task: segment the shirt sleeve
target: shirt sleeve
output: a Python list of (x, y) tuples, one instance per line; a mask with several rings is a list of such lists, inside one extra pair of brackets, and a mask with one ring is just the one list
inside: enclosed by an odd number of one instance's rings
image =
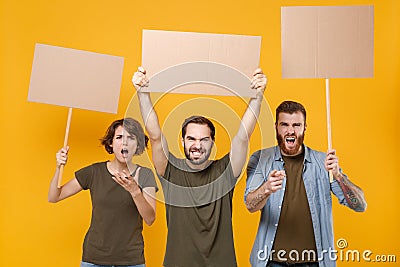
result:
[[(240, 175), (237, 177), (234, 176), (233, 171), (231, 164), (230, 157), (230, 153), (227, 153), (220, 159), (215, 162), (216, 167), (219, 171), (218, 172), (225, 175), (228, 179), (233, 181), (233, 185), (236, 184), (237, 180), (238, 177), (240, 177)], [(217, 180), (219, 176), (217, 176), (213, 178)]]
[(267, 176), (263, 172), (263, 168), (262, 167), (264, 164), (263, 160), (261, 156), (262, 155), (261, 151), (256, 151), (258, 152), (253, 153), (249, 160), (247, 168), (247, 174), (246, 187), (244, 196), (244, 200), (246, 203), (246, 198), (248, 194), (249, 193), (255, 190), (261, 186), (266, 180)]
[[(342, 189), (339, 184), (339, 182), (335, 179), (333, 179), (333, 180), (330, 186), (331, 186), (331, 190), (333, 193), (337, 198), (340, 204), (348, 207), (351, 208), (349, 204), (348, 204)], [(340, 168), (340, 172), (347, 178), (347, 175), (344, 174)]]
[(156, 189), (156, 193), (158, 190), (157, 183), (156, 183), (154, 174), (151, 169), (145, 167), (141, 167), (139, 174), (139, 180), (138, 178), (139, 184), (139, 185), (142, 189), (148, 187), (153, 187)]
[(167, 165), (163, 176), (159, 175), (158, 176), (158, 177), (166, 180), (166, 181), (170, 181), (171, 178), (170, 175), (173, 168), (185, 169), (185, 168), (182, 163), (182, 160), (180, 160), (174, 156), (171, 152), (169, 152)]
[(93, 165), (91, 165), (86, 167), (85, 167), (75, 172), (75, 176), (78, 182), (82, 188), (83, 189), (85, 190), (90, 189), (91, 185), (92, 185), (93, 173)]

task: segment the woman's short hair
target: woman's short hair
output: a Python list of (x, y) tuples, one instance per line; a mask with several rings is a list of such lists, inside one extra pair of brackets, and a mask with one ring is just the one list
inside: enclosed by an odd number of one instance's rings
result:
[(137, 140), (137, 149), (134, 155), (138, 155), (142, 154), (147, 147), (149, 138), (145, 134), (143, 128), (140, 123), (136, 120), (128, 117), (129, 118), (125, 118), (118, 120), (114, 121), (108, 128), (105, 134), (102, 139), (100, 139), (102, 145), (104, 145), (105, 149), (109, 154), (113, 154), (112, 144), (116, 129), (121, 126), (131, 135), (135, 136)]

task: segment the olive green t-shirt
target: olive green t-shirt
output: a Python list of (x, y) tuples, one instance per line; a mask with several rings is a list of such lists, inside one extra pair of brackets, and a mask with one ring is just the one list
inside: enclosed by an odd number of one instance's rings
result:
[[(302, 154), (295, 156), (283, 156), (285, 173), (286, 173), (286, 184), (281, 213), (273, 247), (274, 253), (272, 256), (274, 261), (291, 263), (312, 262), (316, 261), (316, 248), (313, 226), (305, 188), (302, 176), (304, 164), (304, 149)], [(279, 250), (283, 250), (286, 252), (278, 256)], [(314, 251), (315, 254), (309, 254), (309, 251)]]
[(164, 263), (165, 267), (222, 267), (237, 266), (234, 247), (232, 228), (232, 202), (233, 192), (236, 181), (231, 168), (229, 154), (225, 155), (222, 159), (213, 161), (208, 167), (200, 171), (190, 169), (183, 159), (178, 159), (170, 153), (168, 164), (164, 176), (160, 180), (163, 187), (165, 199), (168, 230), (167, 242)]
[[(99, 162), (81, 169), (74, 174), (84, 191), (89, 188), (92, 202), (92, 215), (90, 227), (85, 237), (83, 248), (83, 253), (82, 260), (99, 265), (135, 265), (144, 263), (144, 244), (142, 234), (143, 223), (140, 215), (130, 193), (112, 179), (112, 175), (107, 168), (107, 162)], [(141, 188), (149, 187), (153, 187), (157, 188), (153, 173), (149, 168), (141, 167), (139, 175), (138, 182)]]

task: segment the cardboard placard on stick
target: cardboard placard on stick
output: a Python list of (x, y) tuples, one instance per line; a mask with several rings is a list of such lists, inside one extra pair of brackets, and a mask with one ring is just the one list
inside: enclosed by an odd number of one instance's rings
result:
[[(218, 63), (219, 66), (211, 64), (195, 64), (181, 65), (185, 68), (188, 67), (193, 68), (194, 72), (201, 70), (205, 67), (210, 74), (222, 65), (226, 65), (228, 68), (235, 69), (250, 79), (254, 71), (259, 65), (261, 38), (260, 36), (251, 36), (220, 34), (166, 31), (152, 30), (143, 30), (142, 49), (142, 66), (146, 69), (149, 76), (152, 77), (165, 70), (174, 66), (194, 62), (209, 62)], [(248, 87), (242, 88), (239, 92), (233, 91), (237, 89), (228, 90), (218, 85), (200, 83), (183, 85), (171, 91), (169, 90), (173, 88), (165, 88), (161, 87), (151, 88), (151, 77), (150, 79), (150, 87), (142, 89), (154, 92), (166, 92), (192, 94), (227, 95), (238, 95), (251, 97), (255, 97), (255, 92)], [(198, 77), (203, 77), (201, 73)]]
[[(374, 69), (374, 6), (294, 6), (281, 8), (281, 30), (282, 52), (282, 78), (325, 78), (326, 96), (326, 105), (328, 140), (328, 149), (332, 149), (330, 106), (330, 78), (358, 78), (373, 77)], [(329, 179), (333, 180), (331, 171)]]
[[(55, 46), (37, 43), (35, 47), (28, 97), (28, 101), (64, 106), (69, 108), (68, 116), (64, 140), (64, 148), (67, 144), (72, 112), (72, 108), (77, 108), (112, 113), (117, 112), (122, 75), (124, 59), (120, 57)], [(63, 169), (61, 165), (58, 182), (58, 187), (61, 187), (61, 180)]]
[(123, 57), (109, 55), (42, 44), (36, 44), (32, 68), (30, 84), (28, 96), (28, 101), (44, 103), (69, 107), (112, 113), (117, 113), (122, 74), (124, 61)]
[(373, 77), (374, 57), (374, 6), (366, 5), (368, 6), (294, 6), (281, 8), (281, 31), (282, 53), (282, 78), (350, 78)]

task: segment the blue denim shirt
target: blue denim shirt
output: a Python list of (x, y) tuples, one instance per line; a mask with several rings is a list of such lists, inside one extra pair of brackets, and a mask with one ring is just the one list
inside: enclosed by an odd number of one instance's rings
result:
[[(332, 203), (331, 190), (338, 199), (341, 204), (348, 206), (343, 193), (339, 185), (336, 180), (330, 183), (329, 175), (324, 166), (326, 154), (322, 152), (316, 151), (304, 146), (305, 151), (303, 173), (303, 179), (310, 209), (317, 251), (317, 256), (320, 267), (329, 267), (336, 266), (335, 260), (334, 243), (332, 213)], [(279, 221), (286, 183), (286, 178), (284, 178), (282, 189), (270, 195), (265, 205), (261, 211), (261, 216), (258, 230), (251, 254), (250, 259), (251, 265), (259, 267), (266, 266), (269, 259)], [(244, 198), (246, 199), (248, 193), (255, 190), (263, 184), (268, 178), (269, 173), (273, 170), (284, 170), (284, 165), (279, 146), (256, 151), (251, 157), (247, 169), (247, 177), (246, 188)]]

